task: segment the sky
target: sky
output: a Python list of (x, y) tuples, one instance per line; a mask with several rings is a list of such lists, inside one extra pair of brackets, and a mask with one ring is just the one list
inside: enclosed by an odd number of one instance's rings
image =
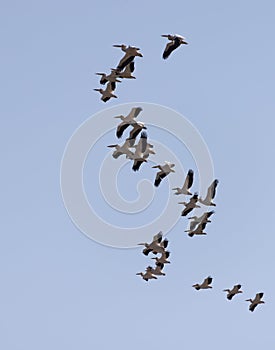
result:
[[(138, 349), (156, 347), (161, 350), (192, 348), (220, 349), (245, 348), (252, 350), (274, 346), (274, 293), (273, 272), (275, 240), (272, 225), (274, 189), (272, 181), (275, 175), (273, 134), (275, 105), (274, 94), (275, 77), (274, 18), (275, 6), (272, 1), (171, 1), (167, 3), (141, 1), (137, 3), (122, 1), (27, 1), (2, 1), (1, 15), (1, 112), (2, 134), (0, 139), (2, 156), (0, 269), (1, 273), (0, 303), (1, 348), (8, 350), (61, 349)], [(78, 128), (98, 113), (106, 114), (105, 108), (124, 111), (140, 104), (155, 104), (174, 110), (190, 122), (203, 138), (211, 155), (215, 177), (219, 180), (212, 223), (207, 226), (207, 236), (190, 238), (186, 235), (187, 219), (180, 218), (168, 234), (171, 265), (165, 267), (166, 276), (147, 283), (135, 275), (152, 262), (141, 253), (142, 247), (126, 249), (107, 246), (90, 239), (74, 225), (64, 205), (60, 185), (60, 168), (66, 145)], [(160, 214), (172, 193), (166, 180), (156, 192), (151, 185), (150, 190), (154, 197), (151, 205), (140, 214), (120, 216), (103, 201), (97, 173), (101, 158), (110, 157), (110, 177), (115, 166), (106, 145), (117, 142), (114, 131), (105, 134), (88, 154), (83, 171), (83, 182), (88, 200), (98, 214), (115, 226), (128, 227), (142, 221), (143, 226)], [(144, 57), (136, 59), (135, 80), (123, 81), (116, 89), (118, 97), (104, 104), (94, 89), (100, 86), (95, 72), (105, 72), (114, 67), (123, 53), (111, 45), (122, 43), (139, 47)], [(125, 162), (117, 176), (118, 189), (125, 201), (138, 200), (138, 183), (145, 178), (148, 184), (154, 177), (154, 171), (146, 163), (137, 175), (131, 171), (129, 162)], [(167, 132), (150, 125), (147, 130), (149, 139), (175, 153), (184, 171), (192, 168), (197, 176), (196, 163), (184, 145)], [(165, 62), (161, 57), (166, 41), (160, 34), (177, 33), (185, 36), (189, 44), (178, 49)], [(251, 313), (245, 299), (254, 297), (257, 292), (264, 292), (265, 303)], [(229, 302), (222, 290), (241, 282), (244, 293)], [(196, 291), (192, 286), (209, 275), (213, 276), (213, 290)], [(146, 107), (138, 118), (146, 123)], [(115, 122), (110, 114), (110, 128)], [(178, 130), (179, 135), (184, 135), (184, 130)]]

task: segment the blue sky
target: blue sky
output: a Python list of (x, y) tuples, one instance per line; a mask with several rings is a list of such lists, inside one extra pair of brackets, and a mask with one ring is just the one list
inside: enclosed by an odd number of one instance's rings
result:
[[(59, 349), (138, 349), (156, 346), (160, 349), (185, 347), (228, 350), (233, 347), (254, 349), (274, 347), (274, 298), (273, 267), (275, 242), (272, 224), (274, 189), (272, 182), (274, 178), (274, 83), (275, 79), (274, 18), (275, 7), (272, 1), (189, 2), (175, 1), (160, 4), (156, 1), (125, 2), (65, 1), (56, 2), (13, 1), (3, 2), (1, 12), (1, 96), (2, 134), (1, 138), (2, 168), (1, 204), (2, 208), (0, 257), (1, 261), (1, 348), (8, 350)], [(213, 159), (216, 177), (220, 180), (216, 200), (216, 213), (207, 229), (208, 236), (190, 238), (185, 235), (186, 220), (180, 220), (168, 235), (171, 264), (166, 269), (166, 276), (147, 284), (134, 274), (147, 266), (148, 261), (139, 248), (121, 249), (107, 247), (90, 240), (73, 225), (63, 204), (59, 181), (61, 160), (66, 144), (76, 129), (91, 116), (105, 108), (136, 101), (159, 104), (175, 110), (186, 117), (200, 132), (207, 144)], [(103, 103), (93, 88), (98, 88), (98, 77), (93, 73), (115, 67), (122, 53), (111, 45), (122, 43), (139, 46), (144, 57), (136, 59), (135, 81), (124, 81), (117, 89), (118, 99)], [(185, 36), (189, 45), (176, 50), (166, 62), (160, 58), (166, 42), (160, 35), (166, 33), (178, 33)], [(259, 291), (264, 291), (266, 303), (250, 313), (244, 299), (252, 297)], [(228, 302), (222, 290), (238, 283), (243, 285), (244, 294)], [(196, 292), (191, 286), (210, 274), (213, 278), (213, 290)], [(173, 149), (177, 149), (177, 143), (152, 129), (152, 136)], [(93, 191), (88, 182), (93, 154), (90, 152), (84, 177), (88, 194), (93, 200)], [(192, 159), (186, 155), (183, 160), (184, 169), (193, 168)], [(162, 186), (160, 196), (165, 196), (166, 186)], [(115, 140), (110, 133), (105, 142)], [(125, 188), (134, 186), (131, 178)], [(99, 201), (97, 211), (104, 210)]]

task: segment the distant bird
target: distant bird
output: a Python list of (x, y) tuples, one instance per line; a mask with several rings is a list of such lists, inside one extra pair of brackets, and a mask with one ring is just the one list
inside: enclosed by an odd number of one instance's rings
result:
[(188, 44), (185, 40), (185, 38), (177, 34), (175, 35), (167, 34), (169, 35), (161, 35), (162, 37), (166, 37), (171, 41), (167, 44), (163, 53), (163, 59), (167, 59), (173, 51), (177, 48), (182, 44)]
[(101, 89), (93, 89), (96, 91), (100, 92), (102, 96), (101, 99), (104, 102), (106, 102), (111, 99), (110, 98), (114, 97), (112, 98), (117, 98), (117, 96), (113, 94), (113, 90), (112, 86), (110, 82), (109, 81), (105, 90)]
[(112, 148), (116, 148), (112, 155), (116, 160), (119, 156), (124, 155), (128, 156), (129, 157), (133, 156), (134, 154), (130, 149), (130, 143), (128, 139), (126, 139), (126, 140), (122, 146), (118, 145), (118, 144), (106, 146)]
[(176, 187), (178, 188), (174, 188), (171, 190), (175, 190), (177, 191), (173, 194), (178, 195), (182, 194), (187, 195), (191, 195), (193, 194), (188, 191), (190, 189), (193, 183), (194, 175), (193, 169), (192, 171), (191, 168), (188, 172), (186, 177), (182, 188)]
[(216, 192), (216, 188), (219, 182), (216, 178), (209, 187), (207, 191), (207, 194), (205, 198), (203, 200), (200, 196), (199, 201), (199, 202), (207, 206), (215, 206), (217, 205), (212, 202), (212, 199), (214, 199)]
[(100, 83), (100, 84), (104, 85), (108, 82), (110, 82), (113, 90), (113, 92), (116, 88), (116, 82), (121, 82), (121, 80), (117, 79), (117, 75), (115, 71), (110, 71), (112, 72), (108, 75), (107, 75), (104, 73), (94, 73), (97, 75), (101, 76)]
[[(147, 133), (142, 131), (140, 139), (138, 143), (135, 147), (135, 153), (134, 153), (127, 158), (129, 158), (135, 161), (134, 162), (132, 169), (135, 171), (138, 171), (142, 163), (147, 161), (144, 157), (144, 152), (146, 151), (147, 147)], [(130, 145), (130, 140), (128, 140), (128, 141)]]
[(250, 301), (251, 303), (249, 307), (249, 309), (252, 313), (253, 312), (258, 304), (261, 304), (266, 303), (260, 299), (263, 297), (264, 293), (262, 292), (259, 293), (257, 293), (255, 298), (252, 300), (253, 299), (248, 299), (245, 301)]
[(146, 271), (151, 273), (155, 275), (160, 275), (165, 276), (166, 274), (162, 272), (162, 266), (159, 264), (158, 266), (157, 264), (155, 268), (153, 268), (150, 266), (149, 265), (146, 269)]
[(189, 202), (179, 202), (179, 204), (183, 204), (185, 205), (185, 209), (182, 212), (181, 216), (185, 216), (189, 214), (194, 208), (200, 208), (200, 206), (196, 204), (198, 200), (198, 194), (196, 193), (190, 198)]
[(235, 295), (239, 293), (243, 293), (244, 292), (239, 289), (241, 289), (241, 285), (239, 283), (238, 285), (234, 285), (234, 286), (231, 290), (229, 289), (225, 289), (222, 291), (227, 292), (227, 298), (228, 300), (232, 300), (232, 299)]
[(163, 238), (161, 230), (159, 233), (154, 236), (152, 242), (150, 243), (140, 243), (137, 245), (141, 245), (145, 246), (145, 249), (143, 250), (143, 254), (147, 256), (151, 252), (155, 253), (153, 254), (161, 253), (164, 251), (168, 244), (168, 240), (166, 238), (162, 243), (162, 238)]
[(205, 278), (202, 284), (198, 284), (198, 283), (193, 285), (192, 288), (193, 286), (196, 290), (205, 289), (211, 288), (213, 287), (209, 285), (211, 284), (213, 279), (211, 278), (213, 277), (207, 276), (209, 277)]
[(200, 223), (197, 227), (197, 228), (193, 230), (189, 229), (191, 230), (186, 230), (184, 231), (189, 233), (187, 234), (191, 237), (193, 237), (195, 235), (206, 235), (205, 231), (204, 233), (203, 231), (206, 226), (206, 223)]
[(134, 128), (130, 131), (129, 138), (128, 137), (131, 147), (133, 147), (136, 139), (139, 134), (143, 129), (147, 129), (147, 128), (144, 123), (140, 122), (135, 122), (130, 125)]
[(117, 69), (118, 71), (122, 71), (129, 63), (133, 61), (136, 56), (143, 57), (143, 55), (139, 52), (140, 48), (129, 46), (127, 48), (127, 46), (123, 44), (121, 45), (113, 45), (113, 47), (117, 47), (121, 48), (121, 50), (125, 52), (125, 54), (118, 64)]
[(214, 214), (214, 211), (204, 212), (200, 217), (195, 216), (187, 218), (190, 220), (191, 220), (189, 230), (194, 230), (196, 226), (200, 223), (209, 223), (212, 221), (208, 219), (210, 218), (209, 217)]
[(131, 125), (135, 124), (136, 122), (135, 118), (139, 115), (142, 110), (142, 108), (140, 107), (133, 107), (128, 115), (125, 117), (122, 115), (116, 116), (113, 118), (118, 118), (122, 120), (122, 122), (118, 125), (116, 133), (116, 135), (119, 138), (123, 137), (122, 136), (124, 131)]
[(147, 270), (144, 274), (143, 272), (136, 273), (136, 275), (140, 275), (145, 281), (148, 281), (150, 279), (157, 279), (157, 277), (153, 275), (153, 273), (152, 272), (148, 270), (148, 272)]
[(135, 64), (134, 61), (133, 61), (126, 65), (125, 70), (121, 71), (118, 69), (112, 69), (112, 70), (119, 78), (126, 79), (136, 79), (136, 77), (131, 74), (133, 73), (135, 68)]
[(154, 186), (158, 187), (160, 184), (163, 178), (164, 178), (172, 172), (175, 172), (175, 170), (171, 169), (176, 165), (166, 161), (164, 165), (158, 165), (151, 167), (153, 168), (157, 168), (161, 170), (158, 172), (157, 172), (154, 183)]
[(156, 263), (165, 264), (170, 263), (170, 261), (166, 259), (168, 259), (170, 255), (170, 252), (168, 251), (164, 251), (162, 252), (161, 253), (161, 257), (156, 257), (150, 258), (156, 260)]

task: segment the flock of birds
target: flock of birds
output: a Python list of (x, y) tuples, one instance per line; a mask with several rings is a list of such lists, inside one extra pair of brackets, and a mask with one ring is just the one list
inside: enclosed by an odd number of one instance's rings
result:
[[(122, 120), (116, 129), (116, 136), (120, 139), (128, 127), (132, 128), (127, 138), (121, 145), (115, 144), (107, 146), (115, 149), (112, 155), (115, 159), (123, 155), (128, 159), (133, 161), (132, 171), (138, 171), (143, 163), (147, 163), (150, 155), (155, 153), (153, 144), (148, 143), (147, 129), (144, 123), (136, 120), (142, 109), (141, 107), (134, 107), (127, 116), (120, 115), (113, 117)], [(120, 47), (125, 53), (118, 64), (116, 69), (112, 69), (110, 74), (100, 73), (95, 74), (101, 75), (100, 84), (107, 84), (106, 90), (98, 89), (94, 89), (102, 94), (101, 100), (105, 102), (112, 97), (118, 97), (113, 94), (117, 82), (121, 82), (118, 78), (136, 78), (131, 75), (134, 70), (134, 59), (136, 56), (143, 57), (138, 48), (132, 46), (120, 45), (112, 45), (115, 47)], [(138, 243), (144, 246), (143, 254), (147, 256), (150, 254), (156, 255), (150, 259), (155, 259), (155, 266), (147, 266), (145, 272), (139, 272), (135, 275), (140, 275), (143, 280), (148, 281), (166, 275), (163, 271), (165, 264), (170, 263), (169, 259), (170, 253), (167, 249), (168, 244), (168, 240), (163, 238), (161, 231), (154, 236), (152, 242), (148, 243)], [(196, 191), (193, 195), (190, 191), (194, 181), (194, 171), (190, 168), (181, 187), (177, 187), (172, 189), (175, 195), (180, 195), (191, 196), (188, 202), (185, 201), (177, 203), (185, 206), (180, 215), (185, 217), (196, 208), (216, 206), (213, 201), (219, 181), (216, 179), (211, 183), (204, 198), (200, 197)], [(190, 223), (189, 227), (185, 232), (191, 237), (198, 235), (206, 235), (205, 229), (207, 224), (212, 222), (208, 219), (215, 213), (213, 211), (205, 211), (202, 215), (189, 217)], [(188, 44), (183, 36), (177, 35), (161, 35), (169, 40), (162, 55), (163, 59), (167, 59), (173, 51), (182, 44)], [(159, 169), (155, 176), (154, 186), (158, 188), (163, 179), (171, 173), (175, 172), (174, 168), (176, 164), (166, 161), (161, 165), (156, 165), (151, 168)], [(256, 294), (255, 299), (245, 299), (250, 302), (249, 310), (253, 312), (257, 305), (265, 303), (262, 299), (265, 293), (261, 292)], [(201, 284), (197, 283), (192, 286), (197, 290), (212, 288), (212, 276), (207, 276)], [(242, 293), (241, 284), (235, 284), (232, 289), (224, 289), (227, 294), (227, 299), (230, 300), (236, 295)], [(140, 137), (137, 143), (136, 139), (140, 133)]]

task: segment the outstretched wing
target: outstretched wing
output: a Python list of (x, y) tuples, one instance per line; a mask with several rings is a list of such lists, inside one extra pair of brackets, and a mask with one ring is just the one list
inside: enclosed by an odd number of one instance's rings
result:
[(193, 170), (190, 169), (187, 174), (183, 187), (187, 189), (188, 189), (192, 186), (194, 178), (194, 174)]
[(180, 41), (175, 39), (176, 40), (172, 41), (167, 44), (163, 53), (163, 59), (167, 59), (170, 55), (176, 48), (180, 46)]
[(159, 186), (163, 178), (164, 178), (169, 174), (162, 172), (158, 172), (155, 179), (154, 186), (157, 187)]
[(116, 136), (119, 138), (121, 138), (123, 134), (124, 130), (126, 130), (130, 124), (128, 123), (124, 123), (119, 125), (118, 125), (116, 133)]

